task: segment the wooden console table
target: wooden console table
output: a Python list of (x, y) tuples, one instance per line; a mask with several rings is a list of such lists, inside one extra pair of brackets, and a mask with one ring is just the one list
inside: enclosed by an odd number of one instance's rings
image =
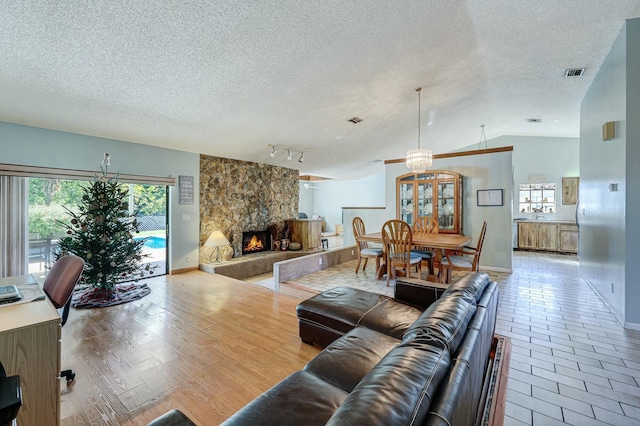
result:
[(303, 219), (293, 219), (285, 221), (290, 231), (290, 237), (291, 241), (300, 242), (302, 246), (302, 250), (315, 249), (320, 247), (321, 234), (323, 220)]
[[(60, 347), (61, 331), (61, 318), (48, 299), (31, 302), (0, 305), (0, 359), (8, 375), (19, 375), (22, 394), (22, 405), (18, 413), (17, 425), (60, 425), (60, 392), (59, 377), (61, 357)], [(33, 291), (28, 287), (36, 286), (35, 291), (41, 293), (35, 280), (31, 275), (14, 277), (0, 278), (0, 285), (17, 285), (26, 300), (32, 300)]]

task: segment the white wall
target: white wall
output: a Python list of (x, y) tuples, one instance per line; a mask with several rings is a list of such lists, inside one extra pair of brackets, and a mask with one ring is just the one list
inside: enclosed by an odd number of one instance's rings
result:
[[(640, 311), (636, 306), (640, 296), (640, 283), (636, 278), (640, 268), (640, 263), (631, 259), (627, 263), (627, 254), (636, 255), (640, 249), (640, 225), (637, 218), (640, 207), (640, 173), (638, 169), (640, 128), (638, 122), (640, 111), (640, 87), (637, 77), (640, 73), (640, 60), (637, 46), (640, 42), (640, 20), (634, 19), (626, 23), (581, 103), (581, 170), (579, 218), (580, 228), (580, 266), (582, 274), (625, 323), (640, 326)], [(615, 121), (616, 138), (609, 141), (602, 141), (602, 125), (609, 121)], [(619, 185), (616, 192), (608, 191), (611, 183)]]
[[(199, 188), (199, 155), (191, 153), (108, 139), (0, 122), (0, 163), (94, 171), (100, 172), (99, 166), (105, 152), (111, 153), (111, 162), (110, 171), (116, 172), (155, 176), (175, 176), (184, 175), (193, 176), (195, 188)], [(169, 269), (174, 270), (198, 266), (199, 236), (199, 191), (194, 190), (194, 205), (178, 205), (176, 187), (171, 187), (169, 195), (170, 234), (169, 251)], [(188, 255), (192, 261), (186, 261)]]
[(304, 181), (300, 181), (299, 196), (299, 205), (298, 212), (302, 212), (307, 214), (310, 219), (314, 211), (314, 188), (305, 188), (305, 184), (316, 187), (313, 182)]
[[(385, 198), (385, 188), (384, 171), (358, 180), (334, 180), (314, 181), (313, 184), (317, 189), (313, 189), (314, 201), (313, 205), (314, 209), (313, 214), (321, 215), (325, 219), (327, 231), (335, 231), (335, 224), (343, 224), (343, 207), (380, 207), (384, 206)], [(344, 221), (344, 234), (351, 232), (351, 221)], [(312, 191), (310, 190), (300, 189), (302, 191)]]

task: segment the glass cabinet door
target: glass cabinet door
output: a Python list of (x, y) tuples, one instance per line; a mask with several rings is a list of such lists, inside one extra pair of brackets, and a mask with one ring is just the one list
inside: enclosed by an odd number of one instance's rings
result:
[(433, 203), (433, 186), (432, 182), (419, 182), (417, 186), (418, 188), (418, 206), (417, 217), (433, 216), (433, 212), (434, 208)]
[(451, 181), (438, 181), (438, 224), (440, 230), (453, 230), (455, 227), (455, 222), (454, 218), (455, 214), (455, 182)]
[(424, 217), (433, 217), (438, 220), (439, 232), (453, 234), (462, 234), (462, 176), (457, 172), (441, 170), (433, 170), (418, 174), (410, 173), (396, 177), (396, 201), (396, 217), (411, 225), (418, 219)]
[(401, 220), (405, 221), (410, 224), (413, 222), (414, 216), (414, 186), (413, 182), (411, 183), (401, 183), (398, 188), (400, 197), (399, 212), (399, 216)]

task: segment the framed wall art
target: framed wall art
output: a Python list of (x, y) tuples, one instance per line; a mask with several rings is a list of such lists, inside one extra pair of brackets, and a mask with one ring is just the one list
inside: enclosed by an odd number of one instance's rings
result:
[(477, 206), (503, 206), (503, 189), (488, 189), (486, 190), (477, 190)]

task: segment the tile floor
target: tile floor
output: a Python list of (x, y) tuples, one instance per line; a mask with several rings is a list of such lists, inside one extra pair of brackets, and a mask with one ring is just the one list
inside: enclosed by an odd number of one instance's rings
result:
[[(490, 272), (491, 277), (500, 284), (501, 295), (496, 332), (511, 338), (512, 346), (506, 409), (505, 425), (640, 425), (640, 333), (623, 329), (599, 297), (580, 276), (577, 258), (573, 256), (522, 252), (514, 252), (513, 274)], [(391, 295), (394, 287), (386, 287), (385, 281), (376, 281), (371, 262), (365, 272), (354, 273), (355, 262), (348, 262), (337, 266), (293, 280), (288, 285), (321, 291), (339, 285), (347, 285)]]

